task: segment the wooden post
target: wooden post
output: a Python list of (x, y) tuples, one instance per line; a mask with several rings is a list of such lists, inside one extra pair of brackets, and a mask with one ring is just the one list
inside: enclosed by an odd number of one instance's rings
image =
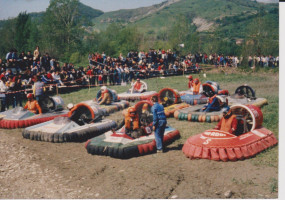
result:
[(57, 97), (59, 94), (58, 89), (58, 85), (56, 83), (56, 89)]
[(89, 77), (89, 88), (88, 92), (90, 92), (91, 83), (90, 80), (90, 74)]

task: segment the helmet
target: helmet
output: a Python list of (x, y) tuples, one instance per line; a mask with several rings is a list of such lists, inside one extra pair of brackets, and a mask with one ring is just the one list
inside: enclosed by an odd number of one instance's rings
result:
[(104, 91), (108, 88), (106, 86), (102, 86), (101, 89), (101, 91)]
[(228, 106), (227, 106), (223, 108), (222, 111), (224, 113), (228, 113), (230, 111), (230, 107)]
[(189, 77), (188, 75), (188, 79), (192, 80), (193, 78), (191, 74)]
[(194, 81), (195, 84), (198, 84), (199, 83), (199, 79), (197, 78), (195, 78)]
[(27, 93), (27, 98), (30, 99), (31, 99), (35, 96), (31, 93), (29, 93), (28, 95)]
[(226, 103), (226, 99), (221, 96), (219, 96), (215, 94), (215, 96), (219, 99), (220, 103), (225, 104)]
[(129, 108), (128, 112), (130, 113), (130, 117), (135, 117), (136, 111), (136, 109), (132, 107), (130, 108)]
[(70, 111), (74, 106), (74, 104), (70, 103), (67, 105), (67, 107)]

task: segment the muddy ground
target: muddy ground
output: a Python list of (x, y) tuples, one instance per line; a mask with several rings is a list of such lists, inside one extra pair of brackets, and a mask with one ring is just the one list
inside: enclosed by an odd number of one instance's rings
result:
[(0, 130), (0, 198), (91, 198), (205, 198), (224, 198), (227, 191), (232, 191), (231, 198), (278, 198), (278, 193), (274, 190), (274, 179), (278, 181), (278, 172), (276, 167), (254, 165), (251, 159), (235, 162), (219, 162), (207, 160), (191, 160), (186, 158), (181, 150), (184, 141), (175, 142), (168, 147), (166, 152), (162, 154), (154, 154), (123, 160), (102, 156), (94, 156), (87, 153), (83, 143), (66, 143), (60, 144), (28, 140), (22, 138), (21, 129), (16, 130)]

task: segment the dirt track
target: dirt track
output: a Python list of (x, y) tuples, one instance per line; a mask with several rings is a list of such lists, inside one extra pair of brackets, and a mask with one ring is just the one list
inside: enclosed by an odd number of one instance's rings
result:
[(0, 168), (0, 198), (105, 198), (223, 198), (226, 191), (232, 191), (232, 198), (277, 198), (277, 192), (271, 193), (270, 184), (273, 178), (278, 179), (278, 170), (274, 167), (254, 166), (250, 159), (236, 162), (220, 162), (205, 160), (188, 160), (181, 151), (183, 141), (176, 142), (169, 146), (165, 154), (154, 154), (123, 160), (100, 156), (93, 156), (87, 153), (84, 147), (84, 143), (69, 143), (59, 144), (33, 141), (22, 138), (21, 130), (14, 130), (10, 131), (1, 129), (0, 134), (0, 155), (1, 159)]

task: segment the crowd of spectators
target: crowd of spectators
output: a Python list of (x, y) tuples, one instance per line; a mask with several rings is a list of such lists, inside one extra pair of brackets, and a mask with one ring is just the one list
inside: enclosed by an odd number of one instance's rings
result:
[[(88, 57), (89, 65), (85, 67), (76, 67), (71, 63), (65, 63), (61, 64), (47, 53), (42, 54), (38, 45), (34, 51), (22, 52), (18, 55), (17, 49), (11, 49), (7, 54), (5, 59), (0, 59), (0, 89), (1, 111), (4, 111), (10, 107), (22, 106), (22, 100), (25, 94), (28, 89), (32, 90), (35, 96), (38, 93), (42, 94), (44, 92), (39, 92), (38, 88), (50, 87), (52, 85), (61, 86), (78, 85), (82, 86), (111, 85), (117, 85), (130, 82), (138, 78), (144, 79), (158, 76), (181, 75), (185, 73), (196, 73), (200, 71), (200, 64), (208, 64), (217, 66), (232, 67), (238, 67), (243, 59), (236, 56), (227, 56), (215, 54), (189, 54), (183, 57), (179, 56), (174, 52), (170, 50), (158, 50), (150, 49), (146, 52), (140, 51), (141, 52), (131, 51), (125, 57), (121, 54), (115, 58), (108, 56), (104, 53), (89, 53)], [(273, 67), (279, 65), (279, 59), (272, 56), (265, 56), (257, 57), (248, 57), (248, 62), (250, 67), (257, 64), (263, 67)]]
[(255, 68), (256, 66), (263, 67), (271, 67), (269, 68), (279, 67), (279, 56), (273, 57), (275, 56), (270, 55), (268, 56), (262, 55), (258, 56), (254, 55), (256, 56), (249, 56), (248, 59), (248, 66), (252, 68)]

